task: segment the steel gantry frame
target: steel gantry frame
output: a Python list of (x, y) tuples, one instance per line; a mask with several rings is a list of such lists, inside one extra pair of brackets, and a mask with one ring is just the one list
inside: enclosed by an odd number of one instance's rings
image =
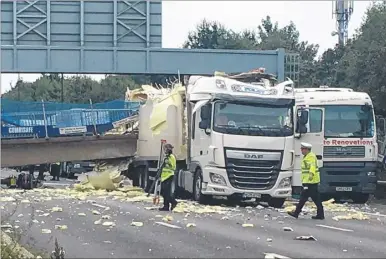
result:
[[(134, 2), (136, 3), (131, 3), (127, 1), (121, 1), (125, 6), (120, 12), (118, 9), (118, 0), (114, 0), (114, 46), (117, 46), (119, 40), (130, 34), (134, 34), (141, 39), (146, 43), (146, 47), (150, 47), (150, 2), (146, 0), (146, 13), (143, 12), (135, 6), (139, 5), (137, 4), (143, 3), (143, 0)], [(144, 35), (137, 31), (141, 26), (146, 26), (146, 31), (145, 35)], [(118, 24), (127, 31), (123, 33), (118, 36)], [(134, 10), (138, 16), (127, 15), (127, 11)], [(135, 27), (131, 27), (127, 22), (129, 21), (136, 22)]]
[[(129, 35), (132, 34), (136, 35), (139, 38), (145, 43), (147, 49), (150, 47), (150, 1), (145, 1), (146, 7), (146, 13), (135, 7), (139, 4), (144, 2), (141, 0), (131, 3), (125, 0), (121, 1), (124, 5), (120, 5), (124, 8), (119, 9), (119, 4), (118, 0), (113, 0), (114, 12), (113, 10), (114, 17), (113, 38), (114, 50), (113, 61), (114, 71), (117, 67), (117, 48), (120, 40)], [(148, 67), (150, 63), (150, 51), (146, 50), (146, 63)], [(144, 35), (137, 31), (141, 26), (146, 26), (146, 31)], [(118, 35), (118, 31), (119, 27), (121, 27), (126, 30), (126, 31)], [(135, 15), (130, 15), (126, 14), (131, 10), (135, 11)], [(130, 21), (136, 23), (135, 27), (132, 27), (128, 24)]]
[(221, 50), (162, 48), (162, 1), (158, 0), (42, 0), (1, 0), (0, 4), (1, 16), (1, 73), (50, 73), (93, 74), (174, 74), (178, 73), (194, 75), (211, 74), (215, 71), (223, 71), (229, 73), (234, 73), (246, 71), (260, 67), (265, 67), (267, 72), (278, 75), (279, 80), (284, 80), (285, 74), (295, 79), (298, 74), (298, 68), (297, 61), (289, 58), (283, 49), (266, 51), (248, 50)]
[[(48, 46), (50, 43), (50, 9), (51, 5), (50, 0), (46, 0), (46, 11), (35, 5), (42, 0), (29, 1), (31, 0), (25, 0), (23, 1), (13, 1), (13, 13), (14, 17), (13, 22), (13, 35), (14, 45), (18, 45), (17, 44), (18, 39), (31, 32), (34, 32), (42, 38), (46, 40)], [(46, 24), (47, 31), (45, 35), (37, 29), (39, 26), (44, 24), (45, 22)], [(17, 27), (18, 29), (18, 24), (22, 24), (27, 29), (19, 34), (18, 35)], [(30, 24), (24, 20), (29, 18), (36, 19), (41, 19), (34, 24)], [(39, 12), (39, 14), (28, 14), (28, 9), (33, 8)], [(26, 6), (18, 10), (19, 3), (26, 3)]]

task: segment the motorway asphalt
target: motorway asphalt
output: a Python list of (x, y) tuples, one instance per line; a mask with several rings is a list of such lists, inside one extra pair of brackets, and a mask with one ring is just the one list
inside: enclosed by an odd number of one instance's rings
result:
[[(170, 213), (153, 210), (150, 201), (143, 198), (129, 198), (120, 193), (95, 193), (89, 196), (61, 189), (36, 190), (23, 193), (9, 190), (1, 190), (1, 214), (4, 225), (8, 222), (13, 228), (1, 227), (12, 236), (20, 237), (21, 244), (46, 254), (50, 254), (54, 247), (55, 237), (66, 252), (65, 258), (140, 258), (146, 257), (163, 258), (264, 258), (266, 253), (272, 253), (291, 258), (384, 258), (386, 254), (385, 238), (386, 232), (386, 208), (382, 205), (367, 206), (349, 205), (331, 206), (325, 220), (315, 221), (310, 219), (312, 212), (297, 219), (289, 218), (284, 211), (260, 206), (235, 207), (223, 206), (204, 206), (186, 201), (181, 202), (177, 212)], [(364, 211), (369, 218), (364, 220), (349, 219), (336, 221), (332, 218), (337, 215), (346, 215), (348, 209)], [(317, 241), (296, 240), (297, 236), (312, 235)], [(142, 222), (144, 226), (133, 226), (134, 222)], [(287, 226), (294, 231), (283, 231)]]

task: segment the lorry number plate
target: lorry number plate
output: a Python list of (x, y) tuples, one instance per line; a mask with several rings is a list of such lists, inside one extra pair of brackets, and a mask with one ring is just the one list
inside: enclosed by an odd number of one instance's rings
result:
[(243, 198), (261, 198), (261, 194), (257, 193), (244, 193), (243, 196)]
[(352, 191), (352, 187), (336, 187), (336, 191), (346, 191), (347, 192)]

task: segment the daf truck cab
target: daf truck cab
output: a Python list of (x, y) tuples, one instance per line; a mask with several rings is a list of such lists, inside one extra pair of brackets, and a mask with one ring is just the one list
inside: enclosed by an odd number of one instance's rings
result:
[(188, 84), (186, 102), (189, 131), (188, 143), (187, 168), (179, 170), (177, 185), (180, 188), (193, 194), (195, 200), (202, 202), (214, 196), (226, 196), (230, 199), (236, 201), (253, 198), (268, 201), (269, 205), (275, 207), (281, 207), (286, 199), (291, 195), (292, 172), (294, 159), (293, 146), (294, 135), (293, 120), (294, 94), (292, 81), (287, 81), (272, 87), (269, 83), (255, 84), (246, 80), (241, 81), (241, 77), (233, 78), (216, 76), (214, 77), (191, 77)]
[(374, 193), (376, 189), (376, 176), (378, 152), (376, 137), (375, 117), (372, 102), (368, 94), (361, 92), (356, 92), (348, 88), (330, 88), (324, 85), (319, 88), (309, 88), (295, 89), (297, 115), (296, 120), (295, 150), (296, 154), (294, 176), (294, 188), (301, 187), (300, 172), (302, 156), (300, 150), (300, 142), (307, 142), (313, 145), (312, 151), (317, 155), (321, 175), (320, 192), (326, 199), (332, 197), (337, 200), (347, 198), (359, 203), (364, 203), (369, 199), (369, 195)]

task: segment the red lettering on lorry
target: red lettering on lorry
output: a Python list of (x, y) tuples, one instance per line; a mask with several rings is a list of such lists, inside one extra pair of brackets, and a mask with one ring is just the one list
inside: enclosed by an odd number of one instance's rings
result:
[(327, 145), (332, 145), (332, 146), (336, 145), (345, 146), (351, 146), (349, 145), (356, 146), (369, 145), (373, 145), (373, 141), (371, 140), (341, 140), (334, 139), (330, 140), (325, 140), (324, 139), (323, 144), (329, 146)]

